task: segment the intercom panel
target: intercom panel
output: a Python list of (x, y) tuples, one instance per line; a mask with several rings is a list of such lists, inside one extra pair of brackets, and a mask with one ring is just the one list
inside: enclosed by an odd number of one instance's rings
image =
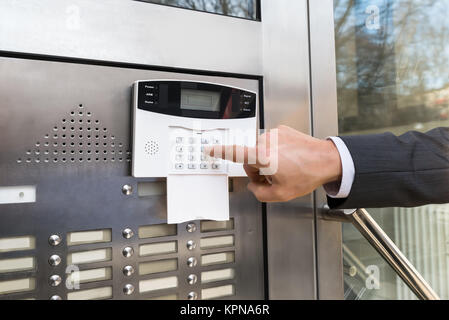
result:
[[(0, 299), (69, 299), (264, 299), (264, 288), (262, 207), (246, 188), (248, 178), (231, 178), (229, 184), (229, 204), (230, 220), (221, 222), (195, 220), (173, 225), (167, 224), (166, 178), (137, 178), (132, 175), (133, 148), (132, 137), (133, 83), (142, 79), (166, 79), (199, 83), (211, 83), (258, 93), (258, 79), (169, 72), (132, 65), (65, 59), (49, 61), (47, 57), (33, 56), (33, 60), (26, 58), (0, 57), (0, 240)], [(163, 152), (162, 137), (150, 136), (141, 146), (146, 156)], [(184, 124), (162, 136), (177, 147), (179, 137), (184, 137)], [(205, 139), (219, 139), (222, 127), (215, 127)], [(199, 140), (192, 143), (182, 140), (182, 147), (200, 146)], [(169, 166), (158, 168), (165, 175)], [(160, 126), (161, 122), (153, 121), (152, 125)], [(179, 163), (173, 157), (171, 163)]]

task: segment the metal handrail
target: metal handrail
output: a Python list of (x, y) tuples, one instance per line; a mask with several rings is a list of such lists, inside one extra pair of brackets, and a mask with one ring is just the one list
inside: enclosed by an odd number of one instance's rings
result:
[(441, 300), (435, 292), (421, 275), (414, 267), (411, 263), (365, 209), (357, 209), (350, 212), (338, 210), (327, 210), (326, 217), (335, 220), (352, 223), (373, 247), (387, 262), (419, 299), (424, 300)]

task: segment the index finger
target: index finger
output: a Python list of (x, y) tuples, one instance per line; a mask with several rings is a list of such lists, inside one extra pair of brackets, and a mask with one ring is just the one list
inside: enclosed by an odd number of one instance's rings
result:
[(263, 167), (265, 166), (260, 160), (258, 156), (258, 152), (257, 148), (253, 148), (251, 147), (234, 145), (230, 146), (217, 145), (212, 147), (205, 147), (204, 153), (212, 157), (231, 161), (236, 163), (240, 163), (256, 167)]

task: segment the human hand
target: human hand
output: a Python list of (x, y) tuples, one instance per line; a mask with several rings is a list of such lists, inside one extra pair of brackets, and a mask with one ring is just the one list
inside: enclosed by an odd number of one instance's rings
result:
[(325, 184), (341, 180), (342, 170), (341, 160), (338, 150), (332, 141), (317, 139), (286, 126), (281, 126), (276, 129), (261, 135), (255, 148), (250, 148), (242, 146), (214, 146), (205, 149), (204, 153), (210, 156), (235, 162), (242, 163), (250, 181), (248, 189), (253, 192), (257, 199), (262, 202), (285, 202), (311, 193), (319, 187)]

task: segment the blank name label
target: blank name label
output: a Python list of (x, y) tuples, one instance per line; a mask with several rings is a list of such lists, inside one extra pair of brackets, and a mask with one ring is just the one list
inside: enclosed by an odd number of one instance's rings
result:
[(201, 264), (202, 266), (206, 266), (220, 264), (232, 263), (235, 262), (235, 256), (234, 252), (226, 252), (224, 253), (218, 253), (214, 254), (204, 255), (201, 258)]
[(105, 248), (107, 249), (102, 249), (87, 251), (78, 252), (70, 253), (68, 256), (68, 264), (72, 264), (77, 265), (75, 264), (91, 263), (98, 262), (107, 261), (111, 260), (112, 254), (111, 248)]
[(169, 242), (157, 243), (140, 245), (139, 250), (139, 255), (142, 256), (150, 256), (155, 255), (168, 254), (177, 252), (177, 243), (178, 242), (174, 241), (173, 242)]
[(68, 282), (72, 284), (82, 283), (86, 283), (98, 281), (103, 281), (112, 279), (112, 268), (110, 267), (104, 267), (106, 268), (101, 268), (72, 272), (68, 277)]
[(15, 272), (21, 271), (30, 270), (34, 269), (35, 265), (35, 259), (32, 257), (25, 257), (23, 258), (17, 258), (0, 260), (0, 273)]
[(139, 291), (140, 293), (157, 291), (160, 290), (175, 288), (178, 286), (178, 278), (174, 276), (174, 277), (159, 278), (157, 279), (141, 280), (139, 283)]
[(106, 229), (104, 230), (85, 231), (79, 232), (72, 232), (67, 235), (67, 244), (70, 246), (92, 243), (111, 242), (111, 229)]
[(219, 248), (222, 247), (229, 247), (234, 245), (234, 236), (231, 235), (229, 236), (214, 237), (208, 238), (202, 238), (200, 241), (200, 245), (201, 249)]
[(222, 269), (224, 270), (220, 270), (206, 271), (201, 273), (201, 283), (208, 283), (227, 280), (233, 279), (235, 274), (234, 269)]
[(36, 202), (36, 186), (7, 186), (3, 187), (0, 187), (0, 204), (11, 204), (28, 203), (32, 203)]
[(70, 292), (67, 295), (67, 299), (70, 300), (95, 300), (108, 299), (112, 298), (112, 287), (100, 287), (102, 288), (98, 288), (86, 290)]
[(0, 295), (5, 294), (22, 292), (34, 290), (35, 286), (35, 279), (33, 278), (24, 278), (26, 279), (21, 279), (5, 281), (0, 281)]
[(213, 287), (215, 288), (202, 289), (201, 293), (202, 297), (201, 297), (203, 300), (216, 299), (234, 295), (234, 285), (225, 285), (227, 286)]
[(35, 247), (35, 238), (31, 236), (22, 236), (22, 237), (0, 238), (0, 252), (21, 251), (34, 249)]

